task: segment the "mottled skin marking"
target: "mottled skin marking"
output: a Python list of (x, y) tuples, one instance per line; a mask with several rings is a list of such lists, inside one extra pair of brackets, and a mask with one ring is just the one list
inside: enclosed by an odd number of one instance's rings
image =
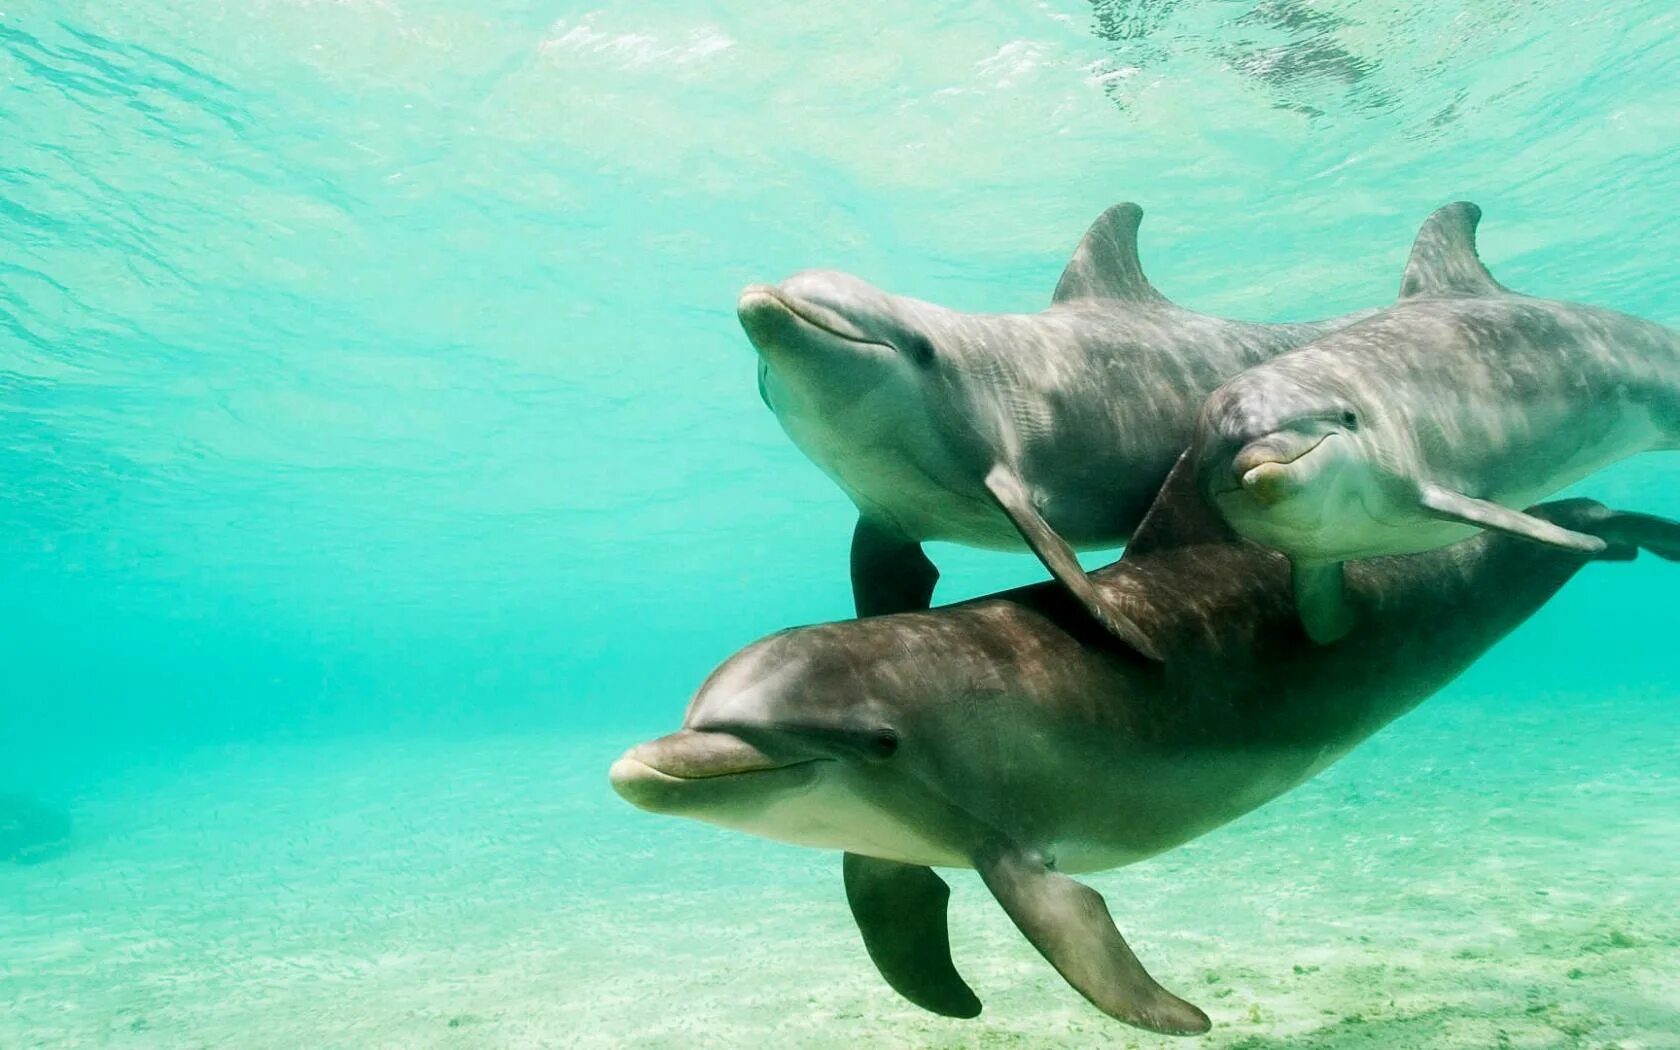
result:
[[(1208, 399), (1198, 422), (1195, 447), (1203, 487), (1238, 533), (1288, 554), (1299, 567), (1331, 566), (1349, 559), (1432, 550), (1491, 527), (1516, 531), (1542, 542), (1588, 542), (1529, 522), (1509, 511), (1553, 494), (1619, 459), (1644, 451), (1680, 447), (1680, 332), (1615, 311), (1515, 294), (1498, 285), (1475, 257), (1474, 230), (1480, 210), (1462, 202), (1437, 211), (1420, 235), (1396, 305), (1231, 379)], [(1335, 614), (1304, 601), (1304, 619)]]
[[(1164, 650), (1159, 665), (1132, 661), (1086, 618), (1064, 589), (1047, 583), (934, 610), (795, 629), (759, 641), (727, 660), (694, 695), (680, 732), (630, 750), (612, 770), (615, 788), (636, 805), (798, 844), (851, 853), (848, 885), (869, 888), (858, 921), (887, 981), (929, 1010), (970, 1017), (979, 1004), (949, 966), (943, 923), (926, 914), (945, 898), (921, 873), (931, 866), (975, 867), (1023, 932), (1085, 997), (1118, 1019), (1164, 1033), (1205, 1031), (1206, 1017), (1153, 982), (1124, 944), (1097, 895), (1065, 876), (1134, 863), (1202, 835), (1300, 784), (1446, 684), (1539, 607), (1593, 557), (1489, 533), (1442, 551), (1352, 564), (1345, 583), (1361, 622), (1336, 646), (1311, 644), (1296, 622), (1286, 560), (1233, 536), (1202, 500), (1186, 459), (1121, 561), (1090, 575), (1094, 587), (1127, 601)], [(1628, 558), (1639, 545), (1680, 559), (1680, 524), (1606, 510), (1585, 500), (1538, 507), (1535, 514), (1606, 539), (1601, 558)], [(893, 882), (903, 885), (899, 908), (888, 907)]]
[[(1142, 210), (1122, 203), (1093, 223), (1058, 285), (1054, 305), (1036, 314), (972, 314), (885, 292), (851, 275), (818, 271), (799, 274), (776, 286), (752, 286), (741, 296), (740, 319), (760, 356), (760, 392), (794, 443), (844, 490), (869, 526), (858, 535), (880, 547), (854, 553), (854, 590), (860, 615), (926, 608), (894, 580), (908, 572), (925, 573), (921, 544), (933, 539), (998, 550), (1024, 549), (1019, 517), (1041, 516), (1049, 529), (1076, 550), (1115, 547), (1129, 538), (1192, 432), (1195, 414), (1209, 392), (1231, 376), (1365, 315), (1298, 324), (1253, 324), (1206, 316), (1172, 304), (1149, 285), (1136, 256), (1136, 231)], [(985, 481), (1000, 465), (1019, 480), (1029, 506), (1006, 509)]]

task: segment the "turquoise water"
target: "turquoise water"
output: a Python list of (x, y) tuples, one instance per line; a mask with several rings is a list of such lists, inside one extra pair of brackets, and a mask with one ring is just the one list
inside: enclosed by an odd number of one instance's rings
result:
[[(20, 2), (0, 11), (0, 787), (68, 807), (78, 830), (56, 858), (0, 873), (1, 1045), (732, 1045), (1157, 1042), (1090, 1012), (966, 884), (961, 959), (989, 1006), (975, 1023), (924, 1017), (880, 988), (849, 927), (833, 858), (640, 814), (610, 795), (604, 769), (625, 745), (675, 727), (689, 693), (721, 658), (769, 630), (848, 615), (849, 503), (788, 441), (761, 403), (733, 302), (744, 284), (824, 265), (963, 310), (1038, 310), (1087, 222), (1118, 199), (1142, 203), (1144, 266), (1165, 294), (1195, 310), (1262, 321), (1322, 317), (1391, 300), (1414, 228), (1438, 203), (1466, 197), (1483, 206), (1482, 256), (1505, 285), (1679, 324), (1680, 17), (1666, 5), (1235, 2), (580, 6), (457, 0), (132, 4)], [(1092, 880), (1111, 896), (1143, 884), (1161, 903), (1132, 938), (1164, 980), (1223, 984), (1210, 1045), (1680, 1046), (1674, 833), (1680, 829), (1680, 663), (1674, 659), (1674, 566), (1595, 566), (1450, 689), (1318, 781), (1232, 828), (1142, 867)], [(1578, 490), (1619, 506), (1680, 516), (1672, 463), (1653, 455), (1588, 479)], [(942, 602), (1040, 578), (1031, 558), (940, 549)]]

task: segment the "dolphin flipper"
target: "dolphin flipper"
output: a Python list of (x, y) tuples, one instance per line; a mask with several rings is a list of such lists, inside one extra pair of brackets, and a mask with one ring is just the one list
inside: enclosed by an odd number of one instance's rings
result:
[(1310, 639), (1319, 645), (1328, 645), (1346, 636), (1353, 626), (1354, 618), (1346, 600), (1344, 568), (1341, 562), (1308, 564), (1291, 562), (1294, 598), (1301, 625)]
[(1624, 511), (1610, 511), (1607, 519), (1592, 532), (1612, 544), (1623, 544), (1650, 552), (1665, 560), (1680, 561), (1680, 522), (1651, 515)]
[(867, 857), (845, 852), (842, 870), (848, 901), (870, 957), (885, 980), (899, 994), (921, 1008), (947, 1017), (972, 1018), (981, 1013), (981, 1002), (957, 972), (950, 956), (947, 921), (948, 885), (930, 868)]
[(1139, 1028), (1170, 1035), (1196, 1035), (1210, 1030), (1210, 1020), (1200, 1009), (1166, 991), (1150, 977), (1118, 931), (1102, 897), (1092, 889), (1048, 868), (1041, 859), (1012, 848), (991, 850), (976, 858), (976, 866), (985, 884), (1023, 934), (1075, 989), (1104, 1013)]
[(985, 486), (1028, 545), (1054, 577), (1112, 634), (1148, 659), (1158, 662), (1164, 660), (1161, 651), (1133, 620), (1121, 610), (1110, 608), (1097, 592), (1071, 547), (1053, 529), (1038, 510), (1020, 477), (1004, 465), (997, 465), (989, 472), (985, 480)]
[(938, 570), (927, 557), (920, 544), (896, 530), (860, 516), (853, 534), (850, 566), (856, 612), (859, 617), (925, 610), (930, 607), (932, 594), (938, 578)]
[(1494, 503), (1478, 499), (1434, 485), (1423, 485), (1419, 494), (1420, 506), (1434, 517), (1480, 528), (1503, 532), (1544, 544), (1595, 556), (1605, 550), (1606, 542), (1598, 537), (1570, 530), (1538, 517)]

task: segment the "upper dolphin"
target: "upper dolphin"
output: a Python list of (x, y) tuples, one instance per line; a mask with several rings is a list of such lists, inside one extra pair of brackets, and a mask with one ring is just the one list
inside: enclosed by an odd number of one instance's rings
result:
[[(1132, 863), (1182, 844), (1289, 791), (1451, 680), (1594, 558), (1631, 558), (1640, 546), (1680, 560), (1680, 524), (1572, 500), (1535, 509), (1535, 516), (1600, 538), (1608, 545), (1595, 556), (1490, 534), (1448, 550), (1350, 566), (1348, 592), (1366, 615), (1339, 646), (1314, 646), (1295, 624), (1285, 560), (1233, 536), (1197, 493), (1188, 460), (1175, 474), (1121, 562), (1091, 575), (1101, 597), (1128, 602), (1162, 647), (1164, 663), (1139, 664), (1111, 644), (1062, 590), (1050, 582), (935, 610), (795, 629), (758, 641), (724, 662), (694, 695), (680, 731), (631, 749), (611, 768), (612, 785), (629, 801), (651, 811), (686, 816), (800, 845), (844, 851), (845, 890), (871, 959), (891, 986), (920, 1006), (949, 1016), (974, 1017), (981, 1004), (952, 964), (946, 926), (947, 886), (930, 867), (973, 867), (1019, 929), (1078, 991), (1110, 1016), (1155, 1031), (1182, 1035), (1207, 1030), (1208, 1017), (1155, 982), (1127, 946), (1099, 894), (1068, 876)], [(1128, 912), (1147, 915), (1148, 901), (1128, 901)]]
[(1349, 559), (1428, 550), (1465, 538), (1478, 529), (1496, 529), (1555, 545), (1595, 551), (1600, 541), (1517, 511), (1622, 458), (1647, 450), (1680, 448), (1680, 332), (1611, 310), (1520, 295), (1497, 284), (1476, 255), (1475, 231), (1481, 212), (1473, 203), (1456, 202), (1434, 212), (1417, 239), (1395, 306), (1237, 376), (1210, 396), (1197, 423), (1195, 452), (1204, 489), (1238, 533), (1290, 556), (1302, 624), (1318, 641), (1333, 642), (1351, 627), (1351, 612), (1342, 597), (1341, 563)]
[(801, 272), (778, 285), (750, 285), (738, 300), (739, 320), (759, 354), (760, 393), (796, 445), (839, 484), (860, 511), (850, 556), (856, 610), (862, 616), (927, 608), (938, 573), (920, 545), (934, 539), (993, 549), (1030, 548), (1057, 579), (1118, 636), (1151, 658), (1159, 655), (1122, 609), (1104, 605), (1082, 571), (1073, 550), (1118, 546), (1131, 535), (1191, 434), (1196, 412), (1211, 391), (1232, 375), (1359, 319), (1370, 311), (1312, 323), (1254, 324), (1197, 314), (1167, 301), (1146, 279), (1136, 250), (1141, 208), (1126, 202), (1106, 210), (1089, 229), (1059, 280), (1050, 308), (1034, 314), (972, 314), (885, 292), (857, 277), (832, 271)]

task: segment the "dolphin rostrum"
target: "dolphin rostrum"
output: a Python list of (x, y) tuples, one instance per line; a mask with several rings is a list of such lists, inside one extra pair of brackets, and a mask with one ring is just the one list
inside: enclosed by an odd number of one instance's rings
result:
[(945, 907), (949, 889), (932, 867), (973, 868), (1023, 934), (1069, 983), (1102, 1011), (1129, 1024), (1171, 1035), (1206, 1031), (1208, 1016), (1154, 981), (1124, 941), (1100, 895), (1069, 876), (1130, 864), (1187, 842), (1290, 790), (1448, 683), (1594, 558), (1631, 559), (1640, 547), (1680, 560), (1680, 524), (1570, 499), (1532, 509), (1532, 517), (1602, 541), (1598, 553), (1538, 545), (1493, 532), (1446, 550), (1350, 565), (1346, 594), (1364, 615), (1338, 646), (1312, 644), (1296, 623), (1286, 560), (1235, 537), (1204, 502), (1185, 459), (1120, 563), (1091, 574), (1092, 587), (1106, 600), (1125, 599), (1161, 647), (1163, 663), (1139, 663), (1108, 639), (1059, 586), (1049, 582), (934, 610), (807, 627), (772, 635), (733, 655), (706, 680), (690, 703), (682, 730), (630, 749), (610, 770), (614, 789), (643, 810), (685, 816), (799, 845), (844, 851), (843, 882), (867, 952), (890, 986), (924, 1009), (955, 1017), (975, 1017), (981, 1005), (950, 959)]
[(999, 550), (1030, 549), (1090, 612), (1138, 652), (1159, 657), (1122, 608), (1104, 604), (1075, 557), (1074, 550), (1114, 547), (1129, 538), (1191, 434), (1196, 412), (1208, 394), (1229, 377), (1366, 315), (1295, 324), (1254, 324), (1201, 315), (1171, 303), (1146, 280), (1136, 249), (1141, 208), (1124, 202), (1105, 211), (1089, 229), (1059, 280), (1050, 308), (1034, 314), (972, 314), (885, 292), (850, 274), (807, 270), (777, 285), (750, 285), (739, 298), (739, 320), (759, 354), (760, 394), (796, 445), (839, 484), (859, 510), (850, 559), (856, 609), (863, 616), (928, 608), (938, 571), (922, 550), (923, 541), (940, 540)]
[(1238, 533), (1290, 556), (1302, 624), (1317, 641), (1332, 642), (1350, 629), (1352, 611), (1343, 596), (1341, 564), (1349, 559), (1432, 550), (1488, 528), (1567, 548), (1596, 551), (1601, 540), (1515, 510), (1636, 452), (1680, 448), (1680, 332), (1611, 310), (1524, 296), (1499, 286), (1477, 257), (1474, 235), (1481, 209), (1460, 201), (1437, 210), (1417, 238), (1396, 306), (1238, 375), (1209, 397), (1197, 423), (1196, 450), (1204, 490)]

